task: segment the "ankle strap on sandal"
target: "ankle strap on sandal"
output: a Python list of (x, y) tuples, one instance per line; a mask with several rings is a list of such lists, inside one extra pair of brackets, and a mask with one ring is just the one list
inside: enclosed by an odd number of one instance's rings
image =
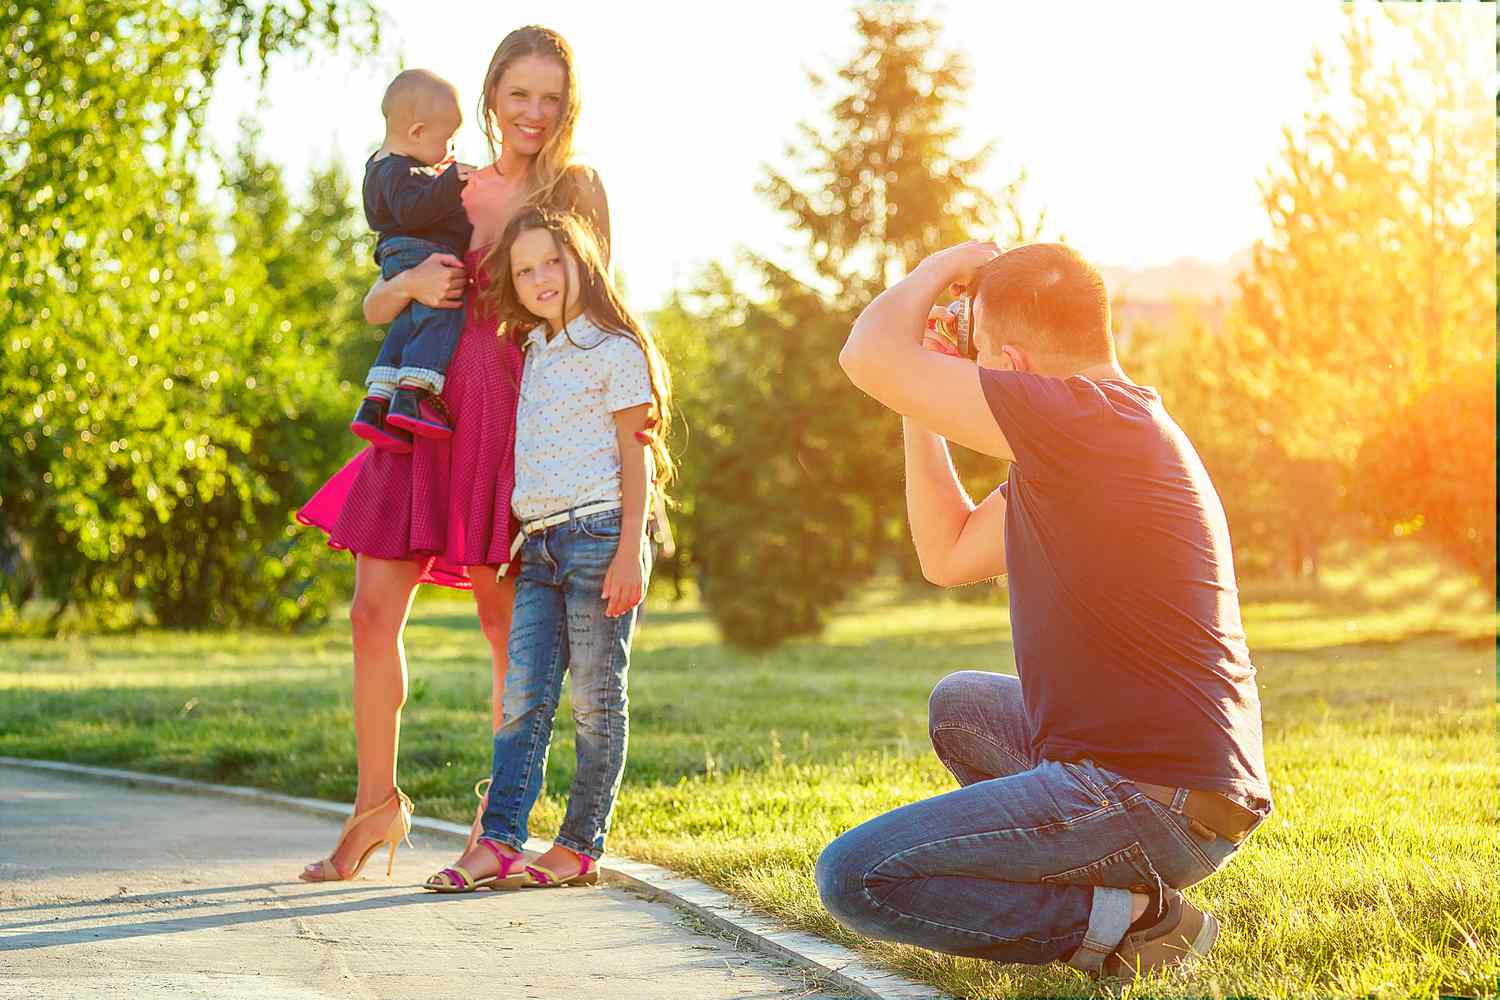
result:
[(496, 842), (484, 837), (477, 838), (476, 843), (485, 847), (494, 855), (497, 861), (503, 865), (513, 865), (521, 855), (513, 856), (507, 855), (501, 850), (501, 846)]

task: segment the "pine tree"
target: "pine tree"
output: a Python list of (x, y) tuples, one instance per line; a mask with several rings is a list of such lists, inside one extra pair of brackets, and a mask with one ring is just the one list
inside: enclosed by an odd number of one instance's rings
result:
[(992, 142), (965, 156), (956, 150), (962, 138), (952, 116), (963, 104), (971, 76), (958, 52), (942, 49), (940, 25), (907, 6), (883, 4), (855, 11), (859, 50), (834, 76), (836, 84), (815, 73), (808, 74), (815, 91), (831, 98), (830, 127), (825, 133), (804, 122), (785, 152), (795, 171), (768, 170), (760, 191), (797, 232), (806, 235), (809, 262), (839, 300), (858, 307), (936, 250), (996, 229), (1002, 208), (1009, 214), (1010, 235), (1017, 240), (1033, 237), (1041, 222), (1024, 223), (1015, 202), (1024, 178), (1016, 177), (996, 196), (980, 184), (980, 176), (995, 147)]
[(855, 12), (859, 50), (829, 81), (813, 80), (829, 98), (831, 124), (826, 134), (805, 123), (788, 152), (794, 171), (767, 170), (760, 192), (806, 238), (808, 283), (764, 257), (749, 259), (766, 293), (751, 300), (720, 275), (700, 321), (718, 332), (710, 338), (714, 395), (708, 433), (699, 435), (690, 462), (702, 463), (694, 521), (697, 563), (707, 604), (731, 641), (762, 646), (818, 630), (831, 607), (883, 565), (917, 574), (906, 537), (899, 420), (851, 387), (836, 364), (837, 354), (857, 313), (875, 294), (928, 254), (974, 235), (994, 233), (1002, 209), (1009, 211), (1015, 237), (1026, 236), (1014, 202), (1019, 178), (994, 197), (978, 181), (990, 147), (962, 156), (953, 116), (968, 81), (961, 57), (940, 47), (937, 23), (905, 6), (887, 4)]

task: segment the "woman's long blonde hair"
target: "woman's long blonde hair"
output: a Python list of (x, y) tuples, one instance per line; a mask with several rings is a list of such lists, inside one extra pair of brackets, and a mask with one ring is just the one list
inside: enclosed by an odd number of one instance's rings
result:
[[(511, 254), (515, 241), (524, 233), (538, 229), (549, 233), (560, 253), (570, 253), (578, 264), (580, 286), (578, 300), (584, 317), (606, 334), (630, 339), (641, 349), (646, 359), (653, 404), (652, 416), (656, 422), (649, 437), (654, 466), (653, 485), (662, 496), (676, 471), (667, 443), (672, 418), (670, 372), (648, 331), (626, 306), (611, 283), (593, 227), (577, 213), (527, 205), (511, 219), (496, 247), (496, 268), (491, 272), (492, 279), (482, 294), (482, 305), (495, 316), (518, 342), (543, 319), (522, 306), (511, 275)], [(563, 301), (568, 301), (568, 289), (564, 286)], [(572, 339), (565, 325), (562, 334)]]
[(529, 25), (514, 30), (504, 37), (495, 51), (485, 75), (477, 116), (487, 140), (493, 161), (499, 160), (501, 142), (499, 123), (491, 108), (493, 96), (506, 70), (519, 59), (535, 55), (557, 60), (564, 72), (564, 87), (559, 117), (530, 168), (525, 200), (539, 205), (552, 202), (558, 184), (563, 178), (572, 156), (573, 135), (579, 112), (579, 97), (572, 50), (559, 33), (541, 26)]

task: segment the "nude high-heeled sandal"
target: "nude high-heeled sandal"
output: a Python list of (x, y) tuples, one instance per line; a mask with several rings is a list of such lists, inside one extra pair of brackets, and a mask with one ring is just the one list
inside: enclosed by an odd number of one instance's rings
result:
[[(316, 873), (311, 875), (307, 868), (298, 876), (300, 880), (308, 882), (339, 881), (351, 880), (357, 877), (374, 851), (383, 844), (389, 847), (387, 877), (391, 876), (397, 847), (404, 841), (410, 845), (408, 837), (414, 808), (412, 800), (397, 788), (391, 796), (378, 805), (350, 818), (346, 821), (335, 849), (329, 856), (316, 862)], [(376, 840), (365, 850), (352, 870), (346, 873), (340, 871), (333, 859), (344, 840), (361, 822), (387, 808), (394, 799), (398, 804), (398, 808), (384, 837)]]

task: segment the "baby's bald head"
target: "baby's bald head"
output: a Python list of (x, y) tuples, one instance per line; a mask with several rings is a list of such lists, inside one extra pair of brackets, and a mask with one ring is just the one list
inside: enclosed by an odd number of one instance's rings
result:
[(437, 162), (449, 136), (456, 132), (462, 121), (457, 89), (427, 69), (409, 69), (398, 74), (389, 85), (382, 100), (381, 109), (386, 121), (387, 146), (410, 148), (414, 141), (418, 147), (410, 152), (438, 153), (428, 162)]
[(429, 71), (422, 69), (408, 69), (397, 75), (386, 90), (381, 107), (389, 128), (402, 129), (418, 121), (432, 121), (440, 118), (461, 117), (457, 90), (451, 84)]

